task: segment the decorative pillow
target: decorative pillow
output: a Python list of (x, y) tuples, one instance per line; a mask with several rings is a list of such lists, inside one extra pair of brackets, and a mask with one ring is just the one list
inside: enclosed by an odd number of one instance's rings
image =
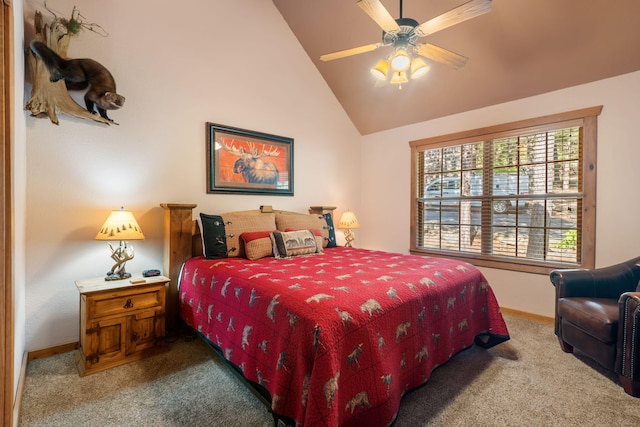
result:
[(322, 216), (324, 216), (328, 229), (328, 241), (326, 247), (332, 248), (333, 247), (337, 247), (337, 241), (335, 233), (335, 230), (331, 213), (326, 213)]
[(202, 227), (203, 252), (206, 258), (211, 259), (223, 258), (227, 257), (227, 246), (224, 222), (221, 216), (201, 213), (200, 215)]
[(270, 233), (274, 256), (280, 258), (285, 258), (298, 255), (302, 255), (318, 253), (318, 248), (314, 234), (309, 230), (299, 230), (301, 231), (285, 232), (277, 231)]
[[(325, 240), (323, 236), (322, 231), (318, 229), (314, 229), (312, 230), (308, 230), (310, 231), (314, 234), (316, 241), (317, 248), (319, 253), (324, 253), (323, 249), (323, 245)], [(286, 228), (285, 232), (301, 231), (303, 230), (287, 229)]]
[(323, 215), (315, 214), (304, 215), (288, 214), (276, 214), (275, 218), (277, 230), (283, 231), (288, 229), (301, 230), (310, 230), (317, 229), (322, 231), (323, 242), (322, 247), (327, 247), (329, 240), (329, 228)]
[(246, 257), (251, 260), (255, 260), (273, 256), (273, 250), (270, 235), (271, 231), (259, 231), (257, 232), (245, 232), (240, 235), (243, 242)]
[(240, 235), (245, 232), (252, 232), (269, 230), (273, 230), (277, 229), (275, 221), (275, 215), (272, 213), (264, 213), (253, 215), (229, 214), (220, 215), (224, 221), (227, 247), (227, 257), (244, 257), (244, 248), (240, 243)]

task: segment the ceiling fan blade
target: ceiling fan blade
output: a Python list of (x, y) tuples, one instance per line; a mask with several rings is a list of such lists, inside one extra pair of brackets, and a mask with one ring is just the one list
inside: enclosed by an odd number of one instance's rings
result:
[(379, 0), (359, 0), (357, 3), (365, 13), (367, 13), (385, 32), (398, 31), (399, 27), (395, 20), (392, 16), (380, 2)]
[(384, 45), (383, 43), (376, 43), (353, 48), (343, 50), (327, 54), (322, 55), (319, 60), (325, 61), (329, 61), (346, 57), (358, 54), (372, 51)]
[(447, 28), (454, 25), (468, 20), (489, 12), (492, 6), (492, 0), (472, 0), (464, 4), (440, 15), (418, 26), (415, 31), (420, 37), (428, 35)]
[(468, 58), (443, 48), (428, 43), (421, 46), (417, 51), (421, 55), (426, 57), (434, 61), (448, 65), (456, 69), (463, 67), (468, 62)]

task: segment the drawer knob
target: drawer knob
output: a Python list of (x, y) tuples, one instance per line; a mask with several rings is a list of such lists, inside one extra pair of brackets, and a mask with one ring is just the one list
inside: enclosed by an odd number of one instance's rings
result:
[(128, 308), (132, 308), (133, 306), (132, 300), (129, 297), (123, 307), (123, 308), (128, 309)]

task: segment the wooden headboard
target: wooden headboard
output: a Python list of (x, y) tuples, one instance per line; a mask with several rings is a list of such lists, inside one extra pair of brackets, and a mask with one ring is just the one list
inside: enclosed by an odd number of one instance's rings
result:
[[(164, 210), (164, 237), (163, 274), (171, 279), (167, 299), (166, 327), (170, 330), (175, 330), (178, 319), (178, 280), (182, 264), (189, 258), (203, 255), (203, 247), (201, 234), (198, 221), (193, 218), (193, 209), (198, 206), (194, 204), (180, 204), (164, 203), (160, 205)], [(258, 209), (228, 213), (247, 215), (258, 215), (270, 213), (282, 214), (301, 215), (301, 213), (281, 210), (274, 210), (269, 206), (262, 206)], [(309, 213), (318, 214), (332, 213), (337, 208), (333, 206), (310, 206)]]

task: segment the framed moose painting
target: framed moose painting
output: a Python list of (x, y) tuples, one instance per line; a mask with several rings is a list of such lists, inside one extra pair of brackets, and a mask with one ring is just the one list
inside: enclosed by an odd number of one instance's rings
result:
[(207, 123), (207, 193), (263, 194), (284, 195), (293, 196), (293, 139), (285, 137), (258, 132), (211, 123)]

